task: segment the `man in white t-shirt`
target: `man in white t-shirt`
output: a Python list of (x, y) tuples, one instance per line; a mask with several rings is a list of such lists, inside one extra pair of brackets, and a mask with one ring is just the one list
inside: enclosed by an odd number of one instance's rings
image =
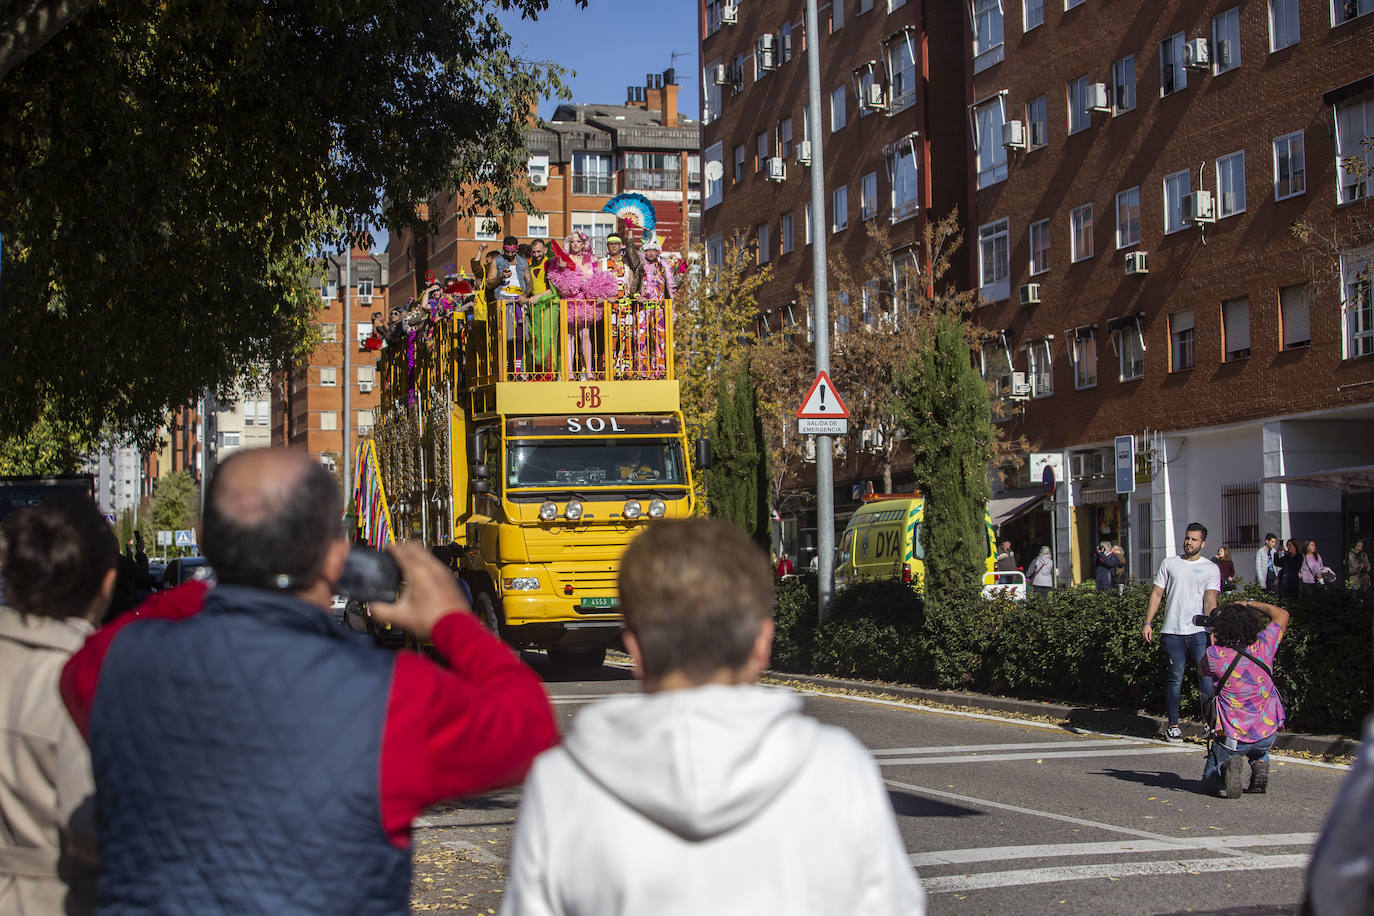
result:
[[(1161, 641), (1169, 662), (1165, 693), (1168, 722), (1166, 737), (1170, 740), (1181, 740), (1182, 736), (1179, 726), (1180, 696), (1186, 663), (1197, 666), (1204, 657), (1208, 641), (1205, 629), (1193, 623), (1195, 615), (1210, 614), (1215, 609), (1220, 588), (1220, 569), (1203, 555), (1207, 532), (1206, 527), (1193, 521), (1186, 528), (1182, 555), (1165, 558), (1155, 578), (1142, 633), (1146, 642), (1153, 642), (1153, 623), (1166, 591), (1168, 596)], [(1212, 679), (1199, 669), (1199, 683), (1203, 710), (1207, 709), (1213, 692)]]

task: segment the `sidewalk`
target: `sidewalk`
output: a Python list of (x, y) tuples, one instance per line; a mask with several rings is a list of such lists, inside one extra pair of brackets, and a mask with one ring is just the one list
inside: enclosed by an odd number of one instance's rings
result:
[[(799, 674), (769, 670), (767, 677), (811, 684), (821, 687), (916, 700), (949, 706), (995, 712), (1004, 712), (1062, 720), (1076, 727), (1148, 738), (1163, 738), (1165, 718), (1122, 709), (1108, 709), (1007, 698), (984, 695)], [(1339, 736), (1310, 735), (1281, 731), (1275, 744), (1275, 749), (1302, 752), (1322, 756), (1353, 757), (1359, 750), (1360, 740)], [(1202, 723), (1185, 721), (1179, 724), (1186, 737), (1206, 742), (1206, 732)]]

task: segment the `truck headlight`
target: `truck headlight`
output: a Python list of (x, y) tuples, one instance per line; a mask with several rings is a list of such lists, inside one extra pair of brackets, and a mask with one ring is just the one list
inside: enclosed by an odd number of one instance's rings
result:
[(639, 501), (630, 498), (625, 504), (622, 511), (624, 518), (630, 520), (636, 519), (642, 514), (642, 507)]
[(539, 589), (540, 583), (538, 577), (517, 577), (502, 580), (505, 590), (510, 591), (534, 591)]
[(583, 506), (578, 500), (571, 500), (566, 504), (565, 517), (570, 521), (575, 521), (581, 518), (583, 511)]
[(538, 516), (541, 521), (553, 521), (557, 516), (558, 512), (556, 504), (550, 500), (540, 505), (538, 512)]
[(662, 499), (654, 498), (649, 503), (648, 513), (651, 518), (662, 518), (666, 512), (666, 504)]

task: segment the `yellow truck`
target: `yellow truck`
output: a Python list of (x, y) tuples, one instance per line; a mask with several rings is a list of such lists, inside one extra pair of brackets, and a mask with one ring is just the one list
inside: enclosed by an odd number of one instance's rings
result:
[[(448, 562), (471, 590), (475, 611), (487, 626), (517, 648), (541, 648), (565, 663), (599, 665), (622, 628), (616, 580), (620, 557), (635, 536), (659, 519), (691, 516), (694, 498), (688, 447), (673, 364), (671, 300), (505, 302), (463, 289), (428, 304), (389, 333), (379, 363), (382, 400), (372, 439), (360, 452), (359, 480), (374, 474), (371, 497), (359, 483), (359, 524), (390, 528), (397, 540), (420, 540)], [(709, 465), (709, 444), (698, 442), (698, 467)]]
[[(921, 592), (924, 578), (924, 551), (920, 541), (920, 529), (923, 522), (924, 498), (918, 493), (867, 496), (850, 518), (838, 542), (834, 585), (838, 588), (863, 579), (899, 578)], [(992, 575), (994, 563), (994, 532), (990, 516), (985, 513), (986, 560), (985, 572)]]

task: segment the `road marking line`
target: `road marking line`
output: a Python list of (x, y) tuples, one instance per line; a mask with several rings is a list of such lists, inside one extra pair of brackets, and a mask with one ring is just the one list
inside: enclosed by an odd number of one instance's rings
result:
[(1185, 753), (1202, 754), (1202, 749), (1190, 745), (1176, 746), (1135, 745), (1109, 749), (1074, 751), (1023, 752), (996, 754), (972, 754), (930, 757), (883, 758), (876, 760), (880, 766), (921, 765), (1019, 760), (1030, 760), (1153, 755)]
[(1137, 746), (1147, 743), (1138, 739), (1109, 738), (1098, 740), (1083, 740), (959, 745), (878, 749), (870, 749), (870, 753), (876, 756), (913, 755), (967, 752), (1008, 751), (1031, 750), (1042, 748), (1082, 748), (1111, 745), (1116, 746)]
[(568, 695), (550, 696), (550, 702), (556, 705), (565, 704), (576, 704), (585, 703), (620, 695), (620, 694), (589, 694), (585, 695)]
[(936, 866), (1022, 859), (1131, 854), (1190, 849), (1205, 849), (1209, 850), (1263, 846), (1283, 846), (1312, 845), (1319, 835), (1315, 833), (1235, 835), (1172, 843), (1150, 840), (1119, 841), (970, 848), (911, 854), (910, 859), (914, 867)]
[(1274, 869), (1303, 868), (1309, 862), (1306, 854), (1291, 854), (1240, 858), (1176, 860), (1069, 866), (1003, 871), (961, 876), (937, 877), (921, 879), (925, 890), (933, 894), (1093, 879), (1119, 878), (1135, 876)]

